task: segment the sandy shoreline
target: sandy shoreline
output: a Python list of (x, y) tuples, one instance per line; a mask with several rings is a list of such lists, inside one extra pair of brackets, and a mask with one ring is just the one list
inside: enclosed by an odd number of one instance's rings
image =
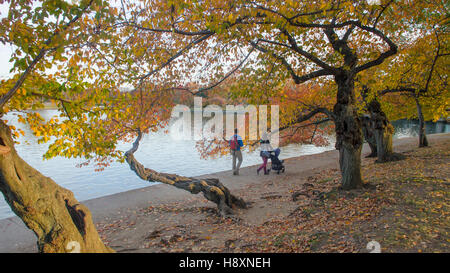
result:
[[(119, 193), (82, 202), (90, 208), (94, 218), (94, 222), (103, 224), (116, 222), (130, 215), (143, 208), (156, 205), (173, 204), (179, 202), (185, 202), (197, 207), (205, 206), (215, 208), (214, 204), (210, 202), (204, 202), (204, 197), (197, 195), (193, 195), (189, 193), (164, 184), (159, 184), (143, 188)], [(226, 171), (204, 175), (199, 177), (212, 177), (219, 178), (230, 190), (238, 192), (248, 188), (261, 187), (267, 184), (285, 181), (294, 178), (307, 177), (326, 169), (338, 169), (338, 152), (334, 150), (321, 153), (285, 159), (286, 173), (279, 176), (275, 174), (257, 176), (255, 166), (246, 167), (241, 169), (240, 176), (233, 176), (231, 171)], [(0, 220), (0, 252), (36, 252), (36, 237), (22, 222), (17, 216)], [(394, 147), (396, 152), (407, 151), (417, 146), (417, 137), (394, 140)], [(450, 133), (429, 135), (427, 138), (431, 141), (450, 137)], [(369, 147), (364, 144), (362, 156), (369, 154)], [(272, 213), (281, 213), (274, 208)], [(253, 220), (258, 221), (257, 214)], [(181, 220), (173, 218), (177, 221)]]

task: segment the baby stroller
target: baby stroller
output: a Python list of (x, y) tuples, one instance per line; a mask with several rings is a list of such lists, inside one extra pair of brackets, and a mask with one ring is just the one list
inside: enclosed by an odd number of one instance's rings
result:
[(277, 171), (277, 174), (280, 174), (280, 172), (284, 173), (285, 169), (285, 168), (284, 164), (283, 166), (284, 160), (279, 160), (278, 155), (279, 157), (280, 152), (281, 152), (279, 148), (278, 148), (273, 151), (269, 151), (271, 163), (271, 170)]

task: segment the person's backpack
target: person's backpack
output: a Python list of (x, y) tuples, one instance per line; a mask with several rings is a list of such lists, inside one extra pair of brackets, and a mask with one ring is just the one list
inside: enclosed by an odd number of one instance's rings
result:
[(230, 146), (231, 150), (237, 150), (239, 146), (238, 139), (237, 141), (237, 136), (235, 135), (233, 139), (230, 142)]

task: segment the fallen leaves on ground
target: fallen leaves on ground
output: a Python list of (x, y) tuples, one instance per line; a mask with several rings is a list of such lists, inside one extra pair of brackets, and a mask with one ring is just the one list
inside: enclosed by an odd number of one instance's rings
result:
[[(109, 223), (102, 223), (98, 226), (101, 235), (110, 246), (119, 245), (132, 251), (163, 252), (369, 252), (367, 245), (372, 240), (380, 243), (382, 252), (450, 252), (449, 154), (450, 140), (443, 140), (429, 148), (417, 148), (404, 153), (406, 160), (377, 164), (374, 159), (364, 159), (362, 170), (366, 185), (363, 189), (344, 191), (339, 189), (340, 175), (337, 169), (321, 170), (303, 179), (287, 175), (274, 176), (277, 180), (256, 186), (252, 184), (236, 193), (252, 204), (249, 210), (238, 210), (235, 218), (224, 219), (218, 216), (213, 204), (204, 202), (200, 195), (183, 202), (150, 206), (128, 214), (119, 220)], [(129, 240), (127, 236), (132, 236), (133, 230), (137, 235)], [(119, 238), (128, 244), (118, 242)]]

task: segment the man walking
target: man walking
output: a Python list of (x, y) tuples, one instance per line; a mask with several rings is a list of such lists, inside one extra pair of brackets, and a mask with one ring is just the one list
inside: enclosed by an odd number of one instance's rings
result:
[[(230, 147), (233, 160), (232, 166), (233, 168), (233, 175), (239, 175), (239, 169), (243, 160), (242, 157), (241, 147), (243, 146), (243, 142), (242, 137), (238, 135), (238, 131), (239, 130), (235, 129), (235, 133), (231, 138), (229, 142)], [(238, 159), (238, 163), (236, 167), (236, 164), (236, 158)]]

